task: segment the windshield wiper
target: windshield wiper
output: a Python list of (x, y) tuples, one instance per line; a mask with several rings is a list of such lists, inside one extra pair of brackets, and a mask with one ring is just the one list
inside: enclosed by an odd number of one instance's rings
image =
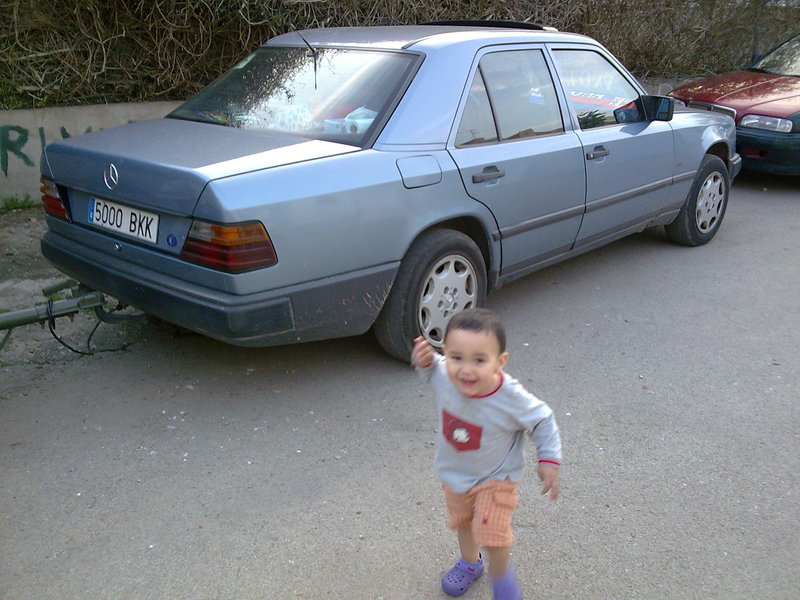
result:
[(201, 111), (193, 110), (191, 116), (184, 113), (180, 113), (176, 110), (166, 115), (167, 118), (171, 118), (179, 120), (189, 121), (219, 125), (228, 125), (230, 124), (228, 120), (223, 120), (216, 118)]

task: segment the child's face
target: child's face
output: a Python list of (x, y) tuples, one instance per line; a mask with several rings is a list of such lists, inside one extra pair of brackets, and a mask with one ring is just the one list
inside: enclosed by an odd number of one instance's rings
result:
[(454, 329), (448, 332), (444, 346), (444, 352), (448, 376), (451, 382), (461, 394), (470, 397), (487, 395), (495, 390), (500, 382), (500, 372), (509, 357), (507, 352), (501, 352), (497, 338), (491, 332), (478, 332), (467, 330)]

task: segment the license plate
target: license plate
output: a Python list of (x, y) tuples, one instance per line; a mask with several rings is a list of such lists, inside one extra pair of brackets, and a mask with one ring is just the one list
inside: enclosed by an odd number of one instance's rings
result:
[(96, 198), (89, 197), (88, 222), (100, 227), (153, 243), (157, 243), (159, 216), (152, 213)]

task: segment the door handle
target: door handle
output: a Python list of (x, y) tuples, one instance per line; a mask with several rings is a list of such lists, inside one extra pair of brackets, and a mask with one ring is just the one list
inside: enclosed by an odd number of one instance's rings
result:
[(481, 173), (472, 175), (472, 182), (476, 184), (498, 179), (505, 176), (505, 170), (499, 170), (495, 167), (489, 167)]
[(610, 154), (610, 151), (606, 149), (602, 145), (598, 145), (590, 152), (585, 153), (588, 160), (592, 160), (606, 156)]

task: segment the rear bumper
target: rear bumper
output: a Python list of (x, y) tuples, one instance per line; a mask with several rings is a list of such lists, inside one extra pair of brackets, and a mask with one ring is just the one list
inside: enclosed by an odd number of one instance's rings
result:
[(243, 296), (239, 296), (195, 285), (104, 255), (102, 264), (91, 257), (91, 250), (49, 230), (40, 242), (43, 256), (59, 270), (87, 286), (105, 293), (158, 318), (230, 344), (245, 346), (269, 346), (362, 334), (368, 330), (379, 313), (393, 282), (399, 263), (392, 263), (290, 287)]
[(737, 127), (737, 149), (743, 159), (744, 169), (782, 175), (800, 175), (800, 133), (782, 133), (765, 131), (749, 128)]

